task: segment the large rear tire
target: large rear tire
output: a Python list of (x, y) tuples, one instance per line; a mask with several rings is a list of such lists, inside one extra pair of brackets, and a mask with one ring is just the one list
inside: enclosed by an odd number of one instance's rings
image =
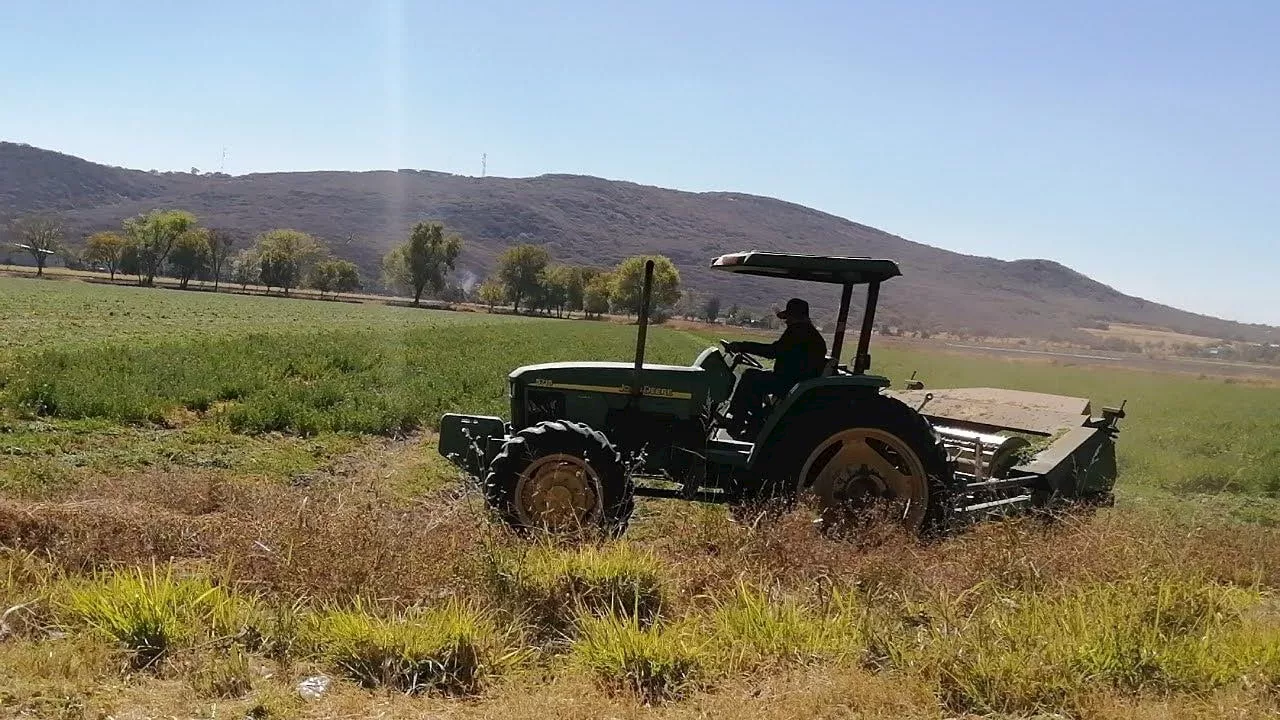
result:
[(634, 488), (617, 451), (604, 435), (583, 424), (564, 421), (546, 421), (520, 431), (507, 441), (492, 462), (483, 485), (487, 505), (505, 522), (518, 530), (544, 530), (552, 534), (567, 535), (594, 530), (616, 537), (624, 531), (634, 508)]
[(892, 520), (909, 532), (930, 535), (947, 528), (953, 504), (953, 468), (942, 442), (924, 417), (896, 399), (876, 394), (849, 400), (827, 400), (804, 409), (795, 417), (787, 419), (783, 434), (769, 452), (772, 459), (766, 470), (762, 493), (773, 498), (798, 499), (816, 504), (824, 531), (851, 532), (868, 521)]

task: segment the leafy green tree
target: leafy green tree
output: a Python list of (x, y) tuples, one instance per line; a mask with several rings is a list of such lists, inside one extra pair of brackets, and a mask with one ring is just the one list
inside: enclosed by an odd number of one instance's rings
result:
[(558, 317), (563, 317), (565, 307), (569, 304), (571, 288), (575, 280), (575, 268), (564, 265), (554, 265), (544, 271), (542, 279), (542, 299), (545, 306), (556, 311)]
[(169, 256), (169, 265), (174, 274), (180, 280), (180, 289), (186, 289), (191, 278), (202, 272), (208, 267), (210, 253), (209, 232), (206, 228), (192, 227), (176, 239)]
[(354, 263), (343, 260), (333, 259), (317, 263), (311, 270), (308, 277), (308, 283), (310, 287), (320, 291), (321, 295), (327, 292), (340, 293), (351, 292), (359, 288), (360, 284), (358, 268)]
[(424, 290), (429, 288), (433, 294), (441, 292), (446, 286), (448, 274), (454, 267), (463, 245), (463, 239), (455, 234), (448, 234), (440, 223), (419, 222), (412, 229), (408, 241), (392, 250), (383, 258), (383, 272), (389, 284), (412, 291), (414, 305), (419, 303)]
[(503, 302), (505, 298), (505, 291), (501, 283), (495, 280), (490, 279), (481, 284), (477, 291), (479, 300), (486, 305), (489, 311), (493, 312), (495, 306)]
[(587, 266), (570, 266), (571, 275), (567, 287), (567, 306), (570, 311), (584, 311), (585, 293), (587, 285), (602, 272), (600, 269)]
[(275, 229), (259, 235), (256, 254), (260, 280), (270, 292), (270, 287), (279, 287), (286, 296), (305, 276), (309, 269), (325, 255), (325, 249), (319, 241), (307, 233), (291, 229)]
[(230, 261), (230, 278), (232, 282), (240, 285), (243, 290), (260, 275), (257, 254), (252, 248), (244, 248)]
[(236, 241), (236, 236), (227, 230), (218, 228), (208, 228), (206, 236), (209, 249), (208, 262), (208, 267), (214, 282), (214, 290), (217, 291), (220, 281), (227, 272), (231, 253)]
[(334, 269), (336, 276), (335, 291), (339, 293), (351, 293), (360, 289), (362, 285), (358, 268), (354, 263), (347, 261), (337, 261), (338, 263)]
[(17, 241), (14, 246), (31, 254), (37, 268), (37, 277), (43, 276), (44, 269), (49, 258), (61, 251), (63, 235), (61, 223), (56, 218), (41, 216), (28, 216), (14, 221), (10, 229)]
[(608, 273), (600, 273), (591, 279), (584, 290), (584, 312), (589, 317), (593, 315), (599, 317), (610, 309), (614, 286), (612, 275)]
[(137, 257), (137, 272), (140, 285), (153, 285), (155, 276), (163, 266), (177, 239), (196, 225), (196, 217), (188, 212), (177, 210), (153, 210), (124, 221), (124, 233), (132, 240)]
[(719, 316), (721, 305), (721, 300), (718, 296), (712, 295), (706, 299), (702, 309), (702, 316), (705, 321), (709, 323), (714, 323)]
[(521, 244), (509, 248), (499, 256), (497, 274), (506, 291), (508, 299), (512, 301), (517, 313), (522, 300), (527, 297), (536, 297), (539, 292), (543, 273), (550, 262), (550, 255), (546, 249), (540, 246), (531, 244)]
[(664, 256), (633, 256), (623, 261), (614, 271), (614, 292), (612, 297), (614, 306), (630, 315), (638, 315), (641, 307), (645, 262), (651, 259), (655, 262), (651, 303), (651, 309), (660, 314), (672, 307), (680, 300), (681, 295), (679, 271), (670, 260)]
[(113, 281), (117, 272), (121, 270), (122, 264), (131, 246), (131, 240), (118, 232), (98, 232), (87, 237), (85, 257), (89, 262), (102, 263), (108, 270)]

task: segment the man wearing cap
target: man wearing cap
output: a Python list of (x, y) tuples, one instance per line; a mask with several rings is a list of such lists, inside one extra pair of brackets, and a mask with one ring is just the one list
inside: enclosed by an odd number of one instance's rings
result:
[(734, 393), (729, 413), (740, 429), (745, 429), (747, 415), (755, 413), (763, 404), (768, 394), (782, 395), (798, 382), (821, 376), (825, 368), (827, 347), (825, 340), (810, 320), (808, 302), (798, 298), (791, 298), (776, 316), (786, 322), (786, 328), (780, 338), (773, 343), (739, 342), (728, 343), (727, 348), (730, 352), (751, 354), (775, 360), (773, 372), (756, 368), (745, 368)]

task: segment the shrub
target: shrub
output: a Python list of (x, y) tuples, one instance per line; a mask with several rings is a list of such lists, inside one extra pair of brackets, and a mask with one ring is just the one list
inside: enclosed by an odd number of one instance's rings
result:
[(328, 608), (311, 617), (303, 631), (306, 643), (321, 657), (367, 688), (383, 687), (407, 693), (436, 692), (452, 695), (473, 695), (508, 662), (517, 655), (499, 653), (500, 643), (490, 617), (474, 609), (455, 602), (436, 609), (419, 609), (388, 617), (375, 615), (360, 602), (344, 609)]
[(199, 696), (211, 698), (229, 699), (241, 697), (249, 693), (253, 685), (248, 655), (239, 646), (233, 646), (228, 652), (205, 655), (196, 666), (189, 680)]
[(733, 669), (751, 670), (770, 663), (800, 663), (857, 653), (862, 647), (858, 619), (844, 599), (834, 603), (834, 611), (830, 613), (806, 606), (790, 598), (772, 598), (763, 591), (741, 585), (730, 599), (719, 604), (711, 618), (711, 629), (717, 651)]
[(574, 619), (580, 615), (611, 615), (635, 619), (641, 625), (651, 624), (659, 616), (667, 599), (660, 563), (650, 554), (636, 550), (631, 544), (619, 543), (602, 547), (584, 546), (565, 550), (549, 545), (525, 546), (500, 552), (494, 556), (491, 570), (498, 594), (511, 600), (521, 609), (530, 613), (534, 622), (544, 629), (558, 632), (571, 631)]
[(708, 665), (705, 651), (687, 627), (641, 626), (635, 618), (624, 619), (611, 616), (588, 616), (580, 617), (578, 624), (579, 636), (573, 647), (573, 655), (577, 663), (592, 674), (606, 690), (613, 692), (631, 692), (644, 702), (656, 702), (681, 698), (706, 683)]
[(132, 654), (132, 663), (135, 668), (151, 668), (173, 649), (212, 639), (234, 639), (246, 637), (255, 612), (254, 603), (200, 577), (176, 578), (168, 571), (162, 573), (153, 567), (149, 573), (139, 569), (132, 572), (111, 573), (67, 588), (58, 601), (59, 614), (64, 623), (83, 625), (116, 642)]
[[(1093, 688), (1106, 687), (1123, 692), (1207, 692), (1239, 680), (1254, 669), (1260, 656), (1258, 629), (1245, 629), (1241, 612), (1259, 598), (1255, 593), (1195, 579), (1146, 578), (1132, 581), (1080, 585), (1057, 593), (1018, 593), (987, 598), (978, 608), (964, 615), (953, 604), (934, 607), (928, 629), (912, 647), (898, 649), (903, 661), (935, 679), (940, 697), (951, 710), (961, 712), (1020, 714), (1065, 709)], [(912, 634), (900, 627), (893, 635), (910, 645)], [(1277, 631), (1270, 630), (1265, 642), (1277, 642)]]

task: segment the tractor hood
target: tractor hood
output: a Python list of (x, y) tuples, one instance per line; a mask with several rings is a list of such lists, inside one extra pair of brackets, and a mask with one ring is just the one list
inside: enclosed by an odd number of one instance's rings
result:
[[(524, 366), (510, 373), (509, 378), (513, 386), (545, 388), (573, 393), (598, 393), (622, 395), (633, 395), (636, 375), (634, 364), (621, 362), (559, 362)], [(640, 379), (641, 396), (701, 401), (708, 385), (702, 367), (644, 364)]]

